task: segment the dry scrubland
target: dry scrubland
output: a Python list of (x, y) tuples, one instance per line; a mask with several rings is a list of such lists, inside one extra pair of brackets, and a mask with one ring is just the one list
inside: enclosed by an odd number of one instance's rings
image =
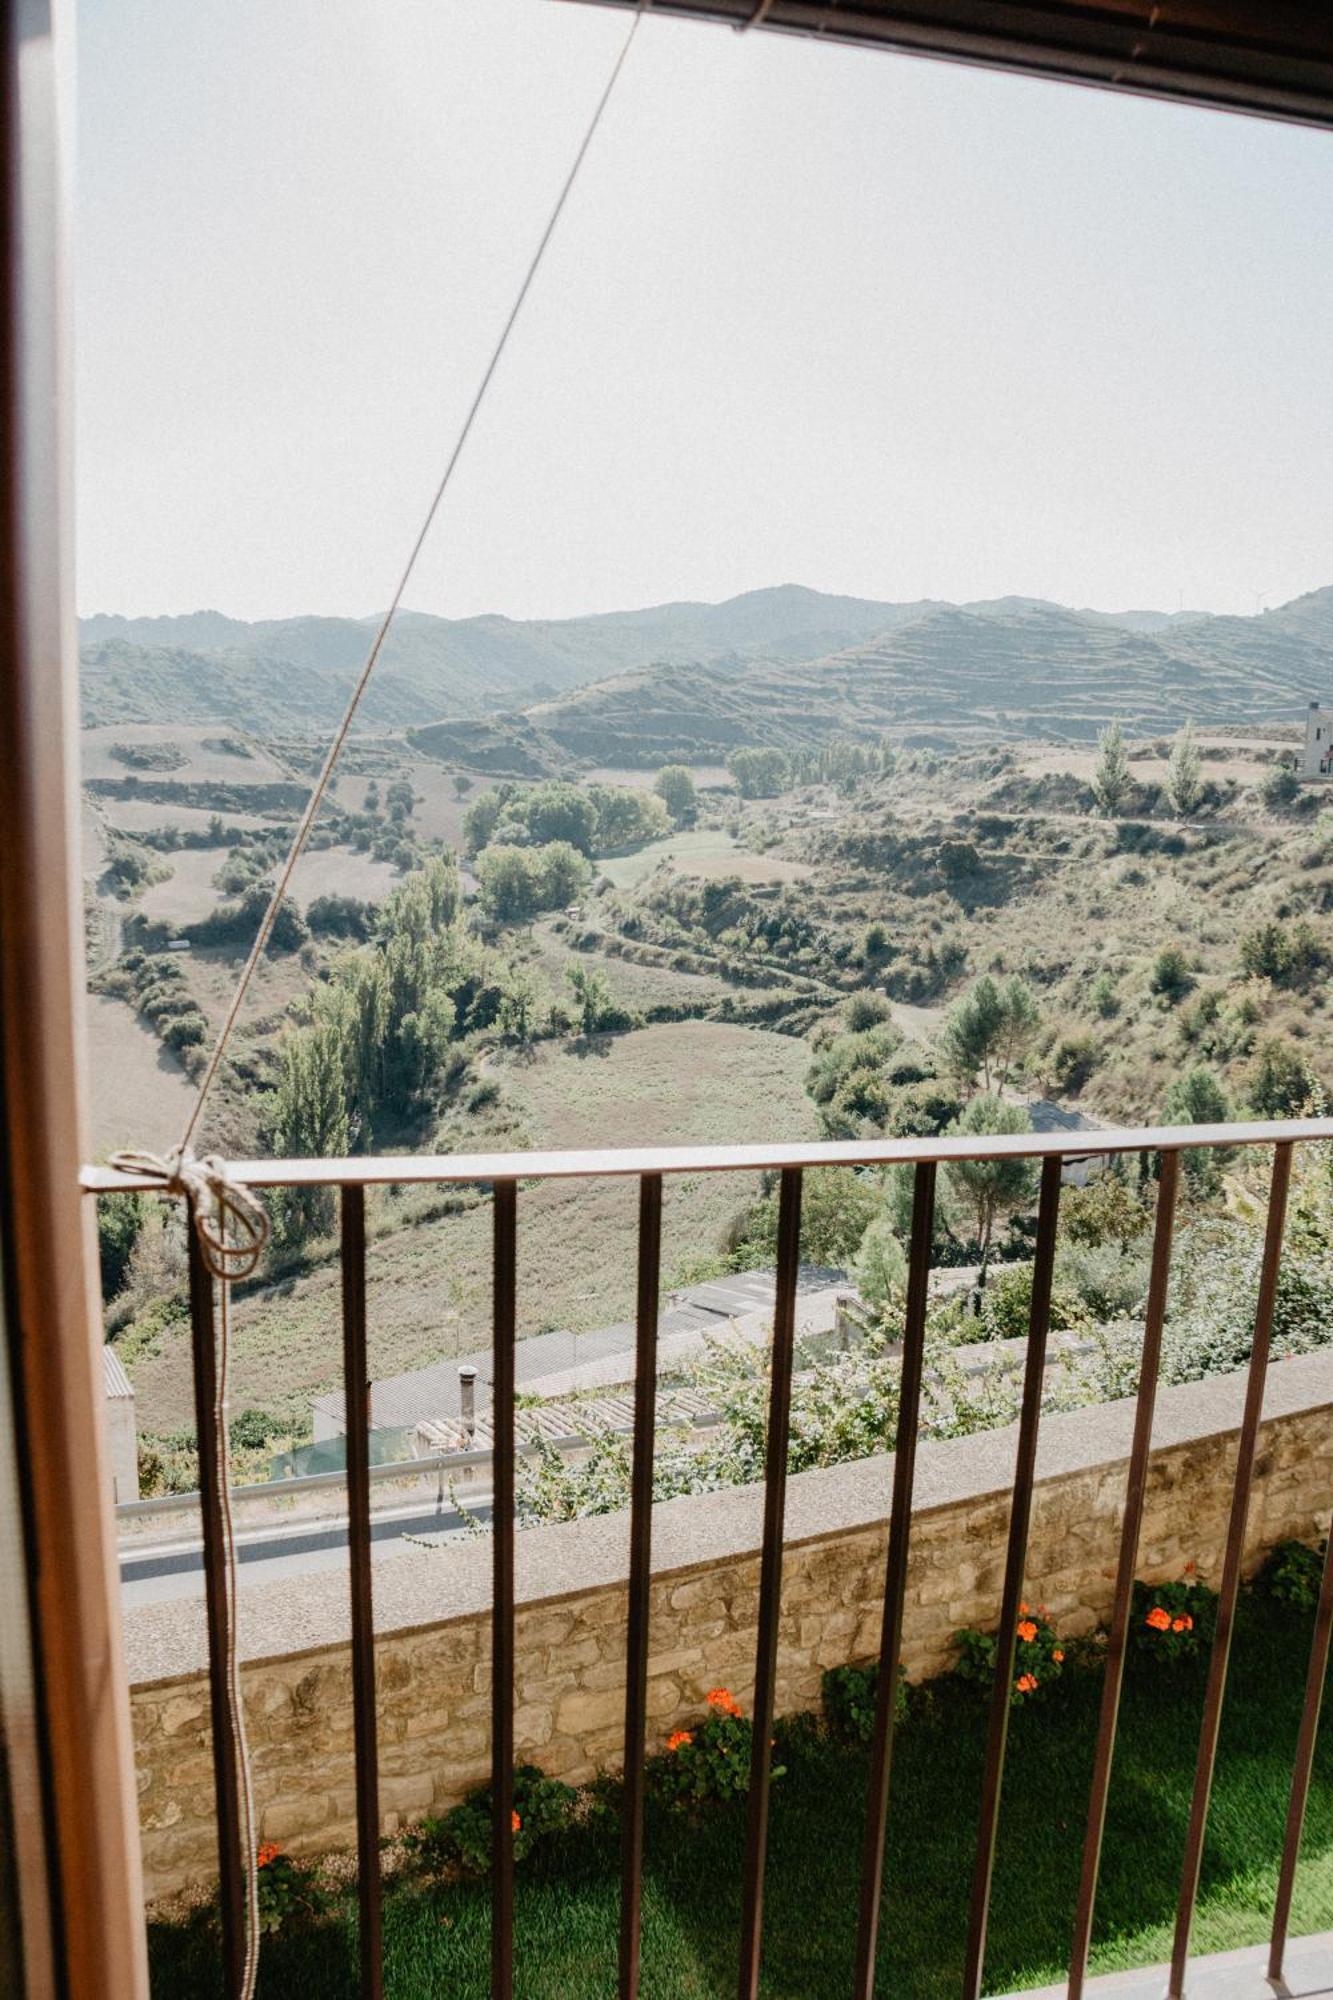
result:
[[(837, 1026), (848, 996), (867, 987), (889, 998), (897, 1025), (928, 1063), (949, 1009), (980, 972), (1022, 973), (1042, 1012), (1021, 1093), (1054, 1096), (1109, 1122), (1157, 1118), (1180, 1071), (1206, 1061), (1240, 1103), (1258, 1044), (1274, 1037), (1299, 1052), (1316, 1078), (1333, 1082), (1333, 1043), (1321, 979), (1294, 986), (1244, 979), (1240, 940), (1261, 923), (1306, 921), (1332, 948), (1333, 850), (1311, 810), (1265, 811), (1253, 786), (1285, 733), (1200, 730), (1204, 777), (1228, 789), (1212, 809), (1179, 826), (1160, 805), (1114, 822), (1093, 814), (1085, 749), (1045, 745), (951, 757), (901, 753), (892, 773), (797, 787), (769, 800), (701, 791), (698, 823), (632, 853), (598, 859), (577, 916), (486, 929), (494, 950), (535, 976), (542, 1007), (571, 996), (570, 969), (599, 972), (627, 1022), (664, 1010), (691, 1016), (577, 1042), (570, 1027), (521, 1056), (484, 1028), (462, 1038), (466, 1068), (428, 1118), (377, 1137), (380, 1146), (460, 1148), (802, 1138), (820, 1129), (804, 1084), (814, 1042)], [(371, 1367), (379, 1377), (483, 1344), (489, 1317), (489, 1213), (483, 1201), (388, 1191), (372, 1200)], [(520, 1231), (521, 1329), (600, 1326), (632, 1311), (634, 1190), (608, 1185), (526, 1192)], [(321, 1261), (239, 1304), (235, 1405), (297, 1414), (339, 1375), (336, 1269)], [(340, 939), (320, 938), (265, 960), (206, 1138), (233, 1154), (261, 1150), (282, 1041)], [(121, 997), (92, 1000), (96, 1145), (161, 1142), (175, 1131), (188, 1090), (184, 1072)], [(338, 812), (358, 815), (369, 790), (407, 781), (414, 801), (404, 824), (418, 854), (462, 843), (464, 811), (493, 781), (425, 758), (387, 737), (358, 742), (338, 788)], [(252, 835), (267, 813), (247, 813), (242, 784), (267, 785), (310, 759), (298, 743), (246, 760), (203, 746), (223, 729), (91, 730), (91, 773), (124, 776), (109, 750), (132, 739), (168, 760), (174, 744), (187, 761), (165, 776), (226, 783), (230, 821)], [(220, 848), (179, 848), (163, 857), (174, 872), (126, 900), (108, 894), (106, 837), (93, 828), (84, 855), (99, 940), (112, 957), (136, 912), (188, 924), (216, 907)], [(667, 1274), (712, 1256), (749, 1190), (704, 1179), (670, 1190), (664, 1250)], [(191, 1418), (184, 1335), (168, 1329), (126, 1342), (146, 1429), (171, 1430)], [(297, 900), (341, 894), (378, 902), (403, 878), (392, 861), (339, 844), (303, 861)], [(180, 955), (181, 986), (215, 1028), (240, 963), (237, 947), (217, 945)], [(208, 804), (98, 798), (98, 808), (132, 837), (173, 825), (198, 837)], [(1183, 982), (1171, 995), (1156, 989), (1156, 961), (1166, 945), (1182, 953)], [(1130, 768), (1145, 785), (1161, 783), (1161, 747), (1137, 745)], [(1060, 1047), (1073, 1040), (1081, 1061), (1060, 1069)]]

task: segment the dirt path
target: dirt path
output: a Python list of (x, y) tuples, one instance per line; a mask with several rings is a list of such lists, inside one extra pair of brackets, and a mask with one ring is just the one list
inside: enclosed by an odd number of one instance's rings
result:
[(123, 1000), (92, 993), (87, 1000), (92, 1140), (96, 1156), (131, 1144), (156, 1149), (176, 1140), (193, 1095), (193, 1085), (179, 1061)]

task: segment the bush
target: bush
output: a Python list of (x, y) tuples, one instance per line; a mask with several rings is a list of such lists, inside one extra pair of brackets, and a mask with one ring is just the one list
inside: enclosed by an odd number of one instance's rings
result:
[(1088, 1033), (1063, 1037), (1056, 1045), (1049, 1060), (1049, 1075), (1051, 1084), (1058, 1094), (1078, 1095), (1089, 1081), (1100, 1059), (1100, 1045)]
[(1260, 794), (1263, 804), (1271, 811), (1284, 811), (1294, 803), (1300, 792), (1300, 782), (1294, 767), (1284, 762), (1276, 765), (1265, 777), (1260, 787)]
[(853, 993), (848, 999), (843, 1010), (846, 1029), (852, 1033), (859, 1033), (892, 1020), (892, 1006), (884, 996), (869, 989)]
[(1060, 1213), (1061, 1234), (1071, 1242), (1094, 1247), (1109, 1243), (1127, 1244), (1142, 1234), (1149, 1225), (1149, 1211), (1138, 1194), (1120, 1173), (1110, 1170), (1091, 1179), (1081, 1187), (1071, 1187), (1063, 1192)]
[(1277, 921), (1268, 921), (1242, 936), (1239, 949), (1241, 966), (1248, 977), (1269, 979), (1275, 986), (1300, 989), (1328, 964), (1329, 952), (1320, 936), (1308, 921), (1302, 920), (1289, 926)]
[(1099, 1244), (1064, 1243), (1059, 1249), (1056, 1267), (1057, 1284), (1073, 1291), (1096, 1323), (1138, 1316), (1142, 1309), (1148, 1280), (1148, 1259), (1146, 1251), (1114, 1242)]
[(306, 912), (306, 921), (312, 933), (364, 941), (372, 934), (375, 914), (373, 905), (354, 896), (332, 894), (313, 898)]
[(266, 1934), (276, 1934), (295, 1918), (312, 1919), (327, 1907), (328, 1898), (318, 1881), (315, 1871), (282, 1851), (273, 1843), (266, 1843), (259, 1848), (256, 1858), (256, 1882), (260, 1931)]
[[(484, 1876), (492, 1865), (492, 1791), (488, 1785), (469, 1794), (463, 1802), (441, 1816), (429, 1816), (408, 1832), (405, 1843), (418, 1862), (431, 1873), (455, 1873), (467, 1876)], [(580, 1814), (580, 1795), (571, 1787), (544, 1774), (537, 1766), (523, 1765), (515, 1768), (513, 1783), (514, 1860), (521, 1863), (539, 1845), (568, 1831)]]
[(1319, 1545), (1318, 1549), (1294, 1540), (1286, 1540), (1277, 1545), (1261, 1573), (1263, 1586), (1276, 1601), (1300, 1610), (1313, 1610), (1320, 1598), (1326, 1542)]
[[(1017, 1629), (1010, 1701), (1015, 1707), (1040, 1696), (1063, 1671), (1067, 1654), (1043, 1607), (1033, 1610), (1023, 1602)], [(954, 1634), (958, 1653), (956, 1671), (960, 1679), (988, 1695), (995, 1680), (998, 1648), (996, 1636), (969, 1627)]]
[(1112, 1019), (1119, 1011), (1120, 1005), (1116, 981), (1109, 972), (1102, 972), (1094, 982), (1090, 990), (1090, 1000), (1095, 1011), (1102, 1019)]
[[(825, 1719), (831, 1734), (845, 1741), (866, 1744), (872, 1740), (875, 1722), (879, 1665), (875, 1662), (863, 1665), (845, 1665), (826, 1670), (822, 1675), (821, 1690)], [(895, 1725), (906, 1720), (908, 1703), (905, 1671), (900, 1662), (894, 1710)]]
[(1130, 1646), (1137, 1653), (1170, 1667), (1209, 1651), (1216, 1626), (1217, 1594), (1193, 1578), (1154, 1586), (1137, 1579), (1133, 1587), (1129, 1625)]
[[(668, 1737), (666, 1752), (648, 1762), (647, 1780), (655, 1795), (674, 1806), (689, 1807), (743, 1797), (749, 1792), (752, 1730), (728, 1689), (717, 1687), (708, 1693), (709, 1714), (692, 1729), (677, 1729)], [(783, 1767), (774, 1765), (770, 1774), (774, 1779), (783, 1775)]]
[(1157, 954), (1149, 980), (1150, 990), (1167, 1005), (1177, 1005), (1193, 987), (1194, 979), (1185, 955), (1177, 946), (1166, 946)]
[[(1033, 1274), (1030, 1263), (1005, 1266), (993, 1274), (982, 1297), (981, 1318), (984, 1339), (1025, 1339), (1029, 1331)], [(1087, 1315), (1076, 1292), (1057, 1283), (1053, 1286), (1049, 1325), (1051, 1331), (1066, 1331), (1087, 1323)]]

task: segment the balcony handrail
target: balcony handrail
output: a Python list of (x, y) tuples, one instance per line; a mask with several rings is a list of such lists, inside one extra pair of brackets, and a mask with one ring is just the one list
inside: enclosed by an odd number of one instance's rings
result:
[[(369, 1184), (489, 1185), (492, 1232), (492, 2000), (513, 2000), (513, 1758), (515, 1701), (515, 1468), (524, 1449), (515, 1423), (520, 1187), (553, 1179), (638, 1178), (636, 1355), (627, 1623), (618, 2000), (638, 2000), (660, 1251), (665, 1176), (703, 1171), (781, 1174), (764, 1480), (763, 1524), (737, 2000), (758, 2000), (767, 1846), (769, 1747), (776, 1705), (785, 1509), (804, 1172), (830, 1166), (913, 1166), (908, 1279), (869, 1785), (867, 1788), (852, 2000), (873, 2000), (939, 1164), (1037, 1158), (1042, 1162), (1026, 1352), (970, 1908), (962, 2000), (981, 2000), (1013, 1672), (1036, 1469), (1064, 1162), (1144, 1153), (1158, 1155), (1151, 1273), (1093, 1777), (1070, 1959), (1068, 2000), (1083, 2000), (1161, 1357), (1177, 1197), (1186, 1156), (1203, 1149), (1271, 1148), (1271, 1178), (1244, 1406), (1173, 1938), (1171, 2000), (1183, 1998), (1270, 1354), (1295, 1146), (1333, 1140), (1333, 1118), (899, 1139), (233, 1162), (227, 1173), (248, 1188), (338, 1187), (359, 1900), (363, 2000), (384, 2000), (374, 1618), (371, 1569), (371, 1481), (420, 1471), (423, 1461), (371, 1468), (365, 1191)], [(236, 1768), (226, 1735), (226, 1652), (234, 1623), (234, 1584), (228, 1582), (216, 1445), (214, 1286), (194, 1229), (187, 1225), (222, 1924), (227, 1965), (239, 1964), (246, 1936)], [(1294, 1768), (1269, 1951), (1273, 1978), (1280, 1976), (1333, 1625), (1333, 1537), (1324, 1569)], [(162, 1186), (152, 1176), (90, 1166), (81, 1181), (91, 1195)]]
[[(638, 1177), (648, 1174), (799, 1171), (824, 1167), (917, 1165), (1019, 1158), (1079, 1160), (1152, 1152), (1231, 1148), (1333, 1140), (1333, 1116), (1192, 1126), (1153, 1126), (1007, 1134), (953, 1134), (884, 1139), (690, 1146), (663, 1146), (485, 1153), (344, 1156), (313, 1159), (246, 1159), (226, 1162), (228, 1178), (252, 1188), (494, 1183), (498, 1181)], [(90, 1164), (81, 1170), (80, 1187), (89, 1194), (161, 1189), (154, 1177)]]

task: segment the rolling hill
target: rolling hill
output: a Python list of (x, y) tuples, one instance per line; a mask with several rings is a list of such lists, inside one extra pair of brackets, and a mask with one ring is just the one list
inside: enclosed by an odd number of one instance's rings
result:
[[(905, 746), (970, 747), (1028, 738), (1088, 741), (1114, 717), (1136, 733), (1170, 732), (1190, 718), (1213, 725), (1292, 722), (1310, 698), (1333, 697), (1333, 595), (1332, 591), (1256, 619), (1186, 616), (1145, 631), (1142, 625), (1026, 600), (1004, 600), (982, 607), (929, 606), (870, 640), (809, 661), (739, 659), (646, 667), (531, 705), (522, 716), (522, 769), (530, 769), (542, 743), (551, 769), (563, 762), (648, 766), (676, 758), (717, 762), (741, 743), (770, 743), (789, 748), (847, 735), (875, 736), (888, 729)], [(444, 722), (413, 732), (417, 745), (433, 754), (467, 762), (460, 725)], [(520, 770), (504, 761), (505, 724), (490, 729), (486, 768)]]
[[(715, 762), (741, 743), (810, 744), (834, 735), (893, 733), (908, 743), (966, 746), (1038, 736), (1088, 740), (1113, 716), (1137, 732), (1171, 731), (1189, 716), (1212, 725), (1292, 721), (1309, 698), (1333, 697), (1333, 587), (1253, 617), (1076, 610), (1021, 596), (959, 606), (930, 601), (896, 604), (781, 586), (710, 605), (685, 602), (561, 621), (449, 620), (408, 611), (395, 623), (367, 697), (362, 720), (373, 729), (410, 729), (420, 749), (479, 770), (527, 775), (572, 764), (650, 765), (676, 757)], [(313, 617), (249, 624), (206, 611), (175, 618), (92, 617), (81, 624), (84, 716), (88, 723), (225, 721), (261, 734), (323, 730), (337, 717), (375, 621)]]

